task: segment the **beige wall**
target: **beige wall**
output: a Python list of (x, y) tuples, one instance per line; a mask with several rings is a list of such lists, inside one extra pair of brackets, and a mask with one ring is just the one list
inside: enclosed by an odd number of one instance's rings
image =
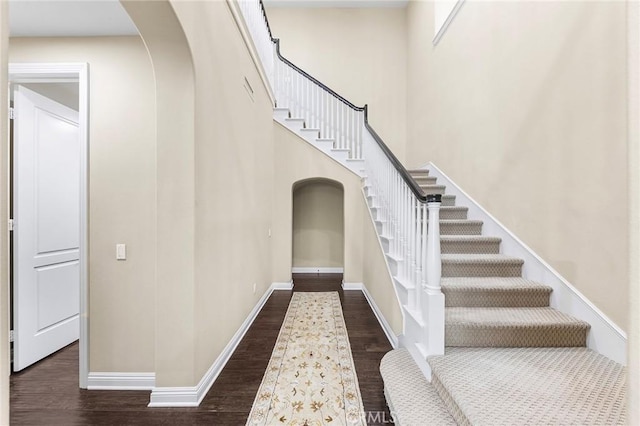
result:
[[(221, 353), (271, 283), (271, 247), (268, 234), (271, 225), (273, 174), (272, 104), (226, 2), (174, 2), (173, 6), (183, 26), (192, 53), (195, 76), (195, 286), (195, 377), (198, 381)], [(255, 102), (251, 100), (243, 86), (245, 77), (254, 89)]]
[(293, 262), (292, 267), (343, 267), (344, 243), (344, 191), (341, 185), (331, 181), (321, 180), (309, 180), (293, 186)]
[(394, 283), (387, 265), (384, 253), (372, 218), (364, 194), (359, 197), (363, 207), (363, 243), (362, 247), (363, 253), (363, 282), (386, 320), (391, 327), (396, 336), (401, 335), (403, 323), (402, 312), (396, 292)]
[(267, 12), (274, 38), (281, 38), (280, 46), (282, 55), (357, 106), (369, 105), (369, 122), (398, 158), (405, 159), (406, 119), (406, 27), (405, 12), (403, 8), (340, 8), (336, 9), (326, 8), (311, 9), (307, 8), (270, 8)]
[[(10, 62), (88, 62), (90, 71), (90, 89), (89, 238), (90, 345), (89, 364), (90, 371), (154, 372), (154, 309), (156, 206), (154, 107), (155, 102), (153, 73), (147, 52), (139, 37), (89, 38), (11, 38), (10, 43)], [(115, 261), (115, 243), (127, 243), (127, 261)]]
[(628, 424), (640, 424), (640, 267), (640, 119), (640, 54), (640, 2), (628, 3), (627, 30), (628, 80), (629, 88), (628, 127), (628, 139), (629, 149), (628, 153), (629, 181), (629, 240), (630, 244), (628, 253), (630, 277), (629, 296), (628, 364), (628, 393), (627, 406), (629, 410)]
[(433, 46), (433, 3), (412, 0), (407, 10), (408, 30), (408, 166), (417, 166), (431, 160), (563, 275), (620, 327), (627, 329), (628, 271), (627, 248), (626, 42), (626, 6), (624, 2), (466, 2), (438, 45)]
[(181, 26), (170, 3), (166, 1), (141, 2), (133, 0), (121, 2), (141, 34), (152, 61), (155, 80), (156, 171), (157, 183), (156, 200), (157, 208), (155, 324), (156, 329), (155, 352), (156, 386), (186, 386), (197, 382), (195, 370), (195, 160), (195, 116), (194, 71), (189, 46)]

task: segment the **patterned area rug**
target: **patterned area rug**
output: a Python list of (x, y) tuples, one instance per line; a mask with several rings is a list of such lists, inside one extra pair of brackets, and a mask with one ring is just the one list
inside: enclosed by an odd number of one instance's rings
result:
[(293, 295), (261, 385), (258, 391), (246, 425), (286, 425), (290, 426), (349, 425), (365, 425), (365, 415), (338, 292), (300, 292)]

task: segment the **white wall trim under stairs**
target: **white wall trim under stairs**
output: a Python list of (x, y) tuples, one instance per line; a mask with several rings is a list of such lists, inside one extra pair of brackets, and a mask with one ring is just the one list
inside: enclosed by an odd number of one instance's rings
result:
[(393, 349), (398, 348), (398, 338), (384, 316), (366, 287), (363, 283), (353, 283), (343, 282), (342, 287), (344, 291), (362, 291), (362, 292), (371, 308)]
[(243, 323), (219, 356), (213, 363), (197, 385), (192, 387), (154, 387), (151, 394), (149, 407), (194, 407), (198, 406), (232, 355), (235, 350), (266, 302), (274, 290), (290, 290), (294, 287), (292, 281), (288, 283), (273, 283), (256, 304)]
[(317, 273), (321, 274), (330, 273), (343, 273), (345, 268), (339, 267), (292, 267), (291, 273)]
[(438, 183), (446, 185), (447, 193), (456, 195), (456, 205), (463, 205), (469, 208), (468, 215), (469, 219), (476, 219), (483, 220), (483, 234), (502, 237), (501, 252), (524, 260), (523, 271), (523, 277), (548, 285), (553, 288), (550, 303), (551, 307), (587, 322), (591, 325), (587, 340), (587, 346), (605, 356), (621, 364), (626, 365), (627, 351), (627, 335), (600, 310), (553, 268), (457, 185), (432, 162), (422, 168), (429, 168), (429, 176), (437, 177)]
[[(343, 166), (348, 170), (357, 176), (361, 177), (362, 160), (350, 160), (339, 157), (335, 151), (342, 151), (323, 147), (322, 143), (327, 143), (330, 145), (332, 140), (328, 139), (318, 139), (314, 136), (314, 132), (307, 128), (299, 128), (305, 120), (298, 117), (288, 118), (289, 112), (288, 108), (274, 108), (274, 113), (273, 117), (274, 121), (299, 137), (313, 147), (326, 155), (334, 161)], [(316, 129), (315, 132), (320, 131)]]
[(149, 373), (145, 372), (141, 373), (131, 372), (90, 372), (88, 376), (87, 389), (92, 390), (152, 390), (155, 386), (155, 373)]

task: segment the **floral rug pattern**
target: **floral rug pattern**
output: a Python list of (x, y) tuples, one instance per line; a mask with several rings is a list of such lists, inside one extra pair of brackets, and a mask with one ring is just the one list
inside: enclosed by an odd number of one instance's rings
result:
[(246, 425), (318, 426), (323, 425), (366, 425), (362, 401), (339, 297), (337, 292), (295, 292), (292, 298), (261, 385), (257, 394)]

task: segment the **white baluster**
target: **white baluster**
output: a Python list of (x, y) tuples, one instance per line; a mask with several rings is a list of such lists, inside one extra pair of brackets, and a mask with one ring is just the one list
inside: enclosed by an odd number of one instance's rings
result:
[(396, 259), (398, 259), (397, 241), (398, 223), (398, 218), (396, 210), (397, 204), (395, 203), (396, 199), (396, 193), (398, 182), (398, 177), (397, 173), (393, 173), (392, 180), (391, 206), (393, 218), (393, 231), (392, 238), (393, 254)]
[(360, 111), (358, 115), (359, 116), (358, 129), (358, 157), (356, 158), (360, 159), (364, 158), (363, 155), (363, 142), (364, 120), (364, 112)]
[(427, 337), (428, 353), (431, 355), (444, 355), (445, 299), (441, 289), (441, 253), (440, 244), (439, 213), (441, 202), (441, 195), (427, 195), (427, 206), (429, 214), (428, 234), (426, 264), (427, 262), (427, 279), (426, 290), (427, 304), (426, 308), (427, 314)]
[(314, 104), (313, 110), (314, 120), (313, 118), (314, 126), (312, 126), (316, 129), (320, 129), (319, 120), (319, 115), (321, 111), (321, 104), (319, 98), (319, 90), (320, 90), (319, 86), (315, 85), (314, 84), (313, 91), (313, 99), (314, 101), (313, 106)]
[(416, 262), (414, 278), (413, 282), (415, 287), (414, 287), (417, 309), (419, 310), (421, 306), (421, 296), (422, 290), (421, 286), (422, 270), (422, 266), (421, 255), (422, 251), (421, 225), (421, 210), (422, 206), (421, 203), (416, 200), (415, 207), (415, 221), (414, 225), (415, 255)]
[[(409, 244), (408, 259), (409, 267), (408, 282), (413, 285), (414, 281), (415, 261), (415, 240), (413, 232), (409, 232)], [(411, 197), (409, 205), (409, 223), (410, 231), (413, 231), (414, 227), (415, 219), (415, 204), (416, 202), (414, 197)], [(411, 301), (410, 308), (414, 310), (418, 310), (418, 299), (414, 290), (411, 296)]]
[(338, 148), (344, 148), (344, 104), (338, 100), (338, 121), (336, 125), (336, 133), (338, 133)]
[(420, 235), (422, 251), (423, 256), (421, 257), (420, 261), (422, 265), (422, 274), (420, 278), (420, 286), (423, 292), (427, 285), (427, 274), (429, 269), (429, 265), (427, 262), (427, 255), (430, 251), (427, 246), (427, 223), (428, 225), (427, 216), (427, 206), (421, 203), (420, 202), (421, 214), (421, 220)]
[(403, 222), (402, 223), (402, 230), (403, 234), (402, 243), (402, 252), (405, 260), (402, 266), (402, 280), (406, 282), (407, 276), (407, 269), (411, 261), (409, 259), (409, 251), (407, 243), (407, 237), (410, 235), (407, 231), (407, 227), (409, 222), (407, 206), (407, 203), (409, 199), (407, 192), (406, 184), (403, 188), (402, 211)]
[(349, 112), (349, 159), (353, 159), (355, 155), (354, 137), (355, 131), (355, 110), (349, 106), (348, 108)]

